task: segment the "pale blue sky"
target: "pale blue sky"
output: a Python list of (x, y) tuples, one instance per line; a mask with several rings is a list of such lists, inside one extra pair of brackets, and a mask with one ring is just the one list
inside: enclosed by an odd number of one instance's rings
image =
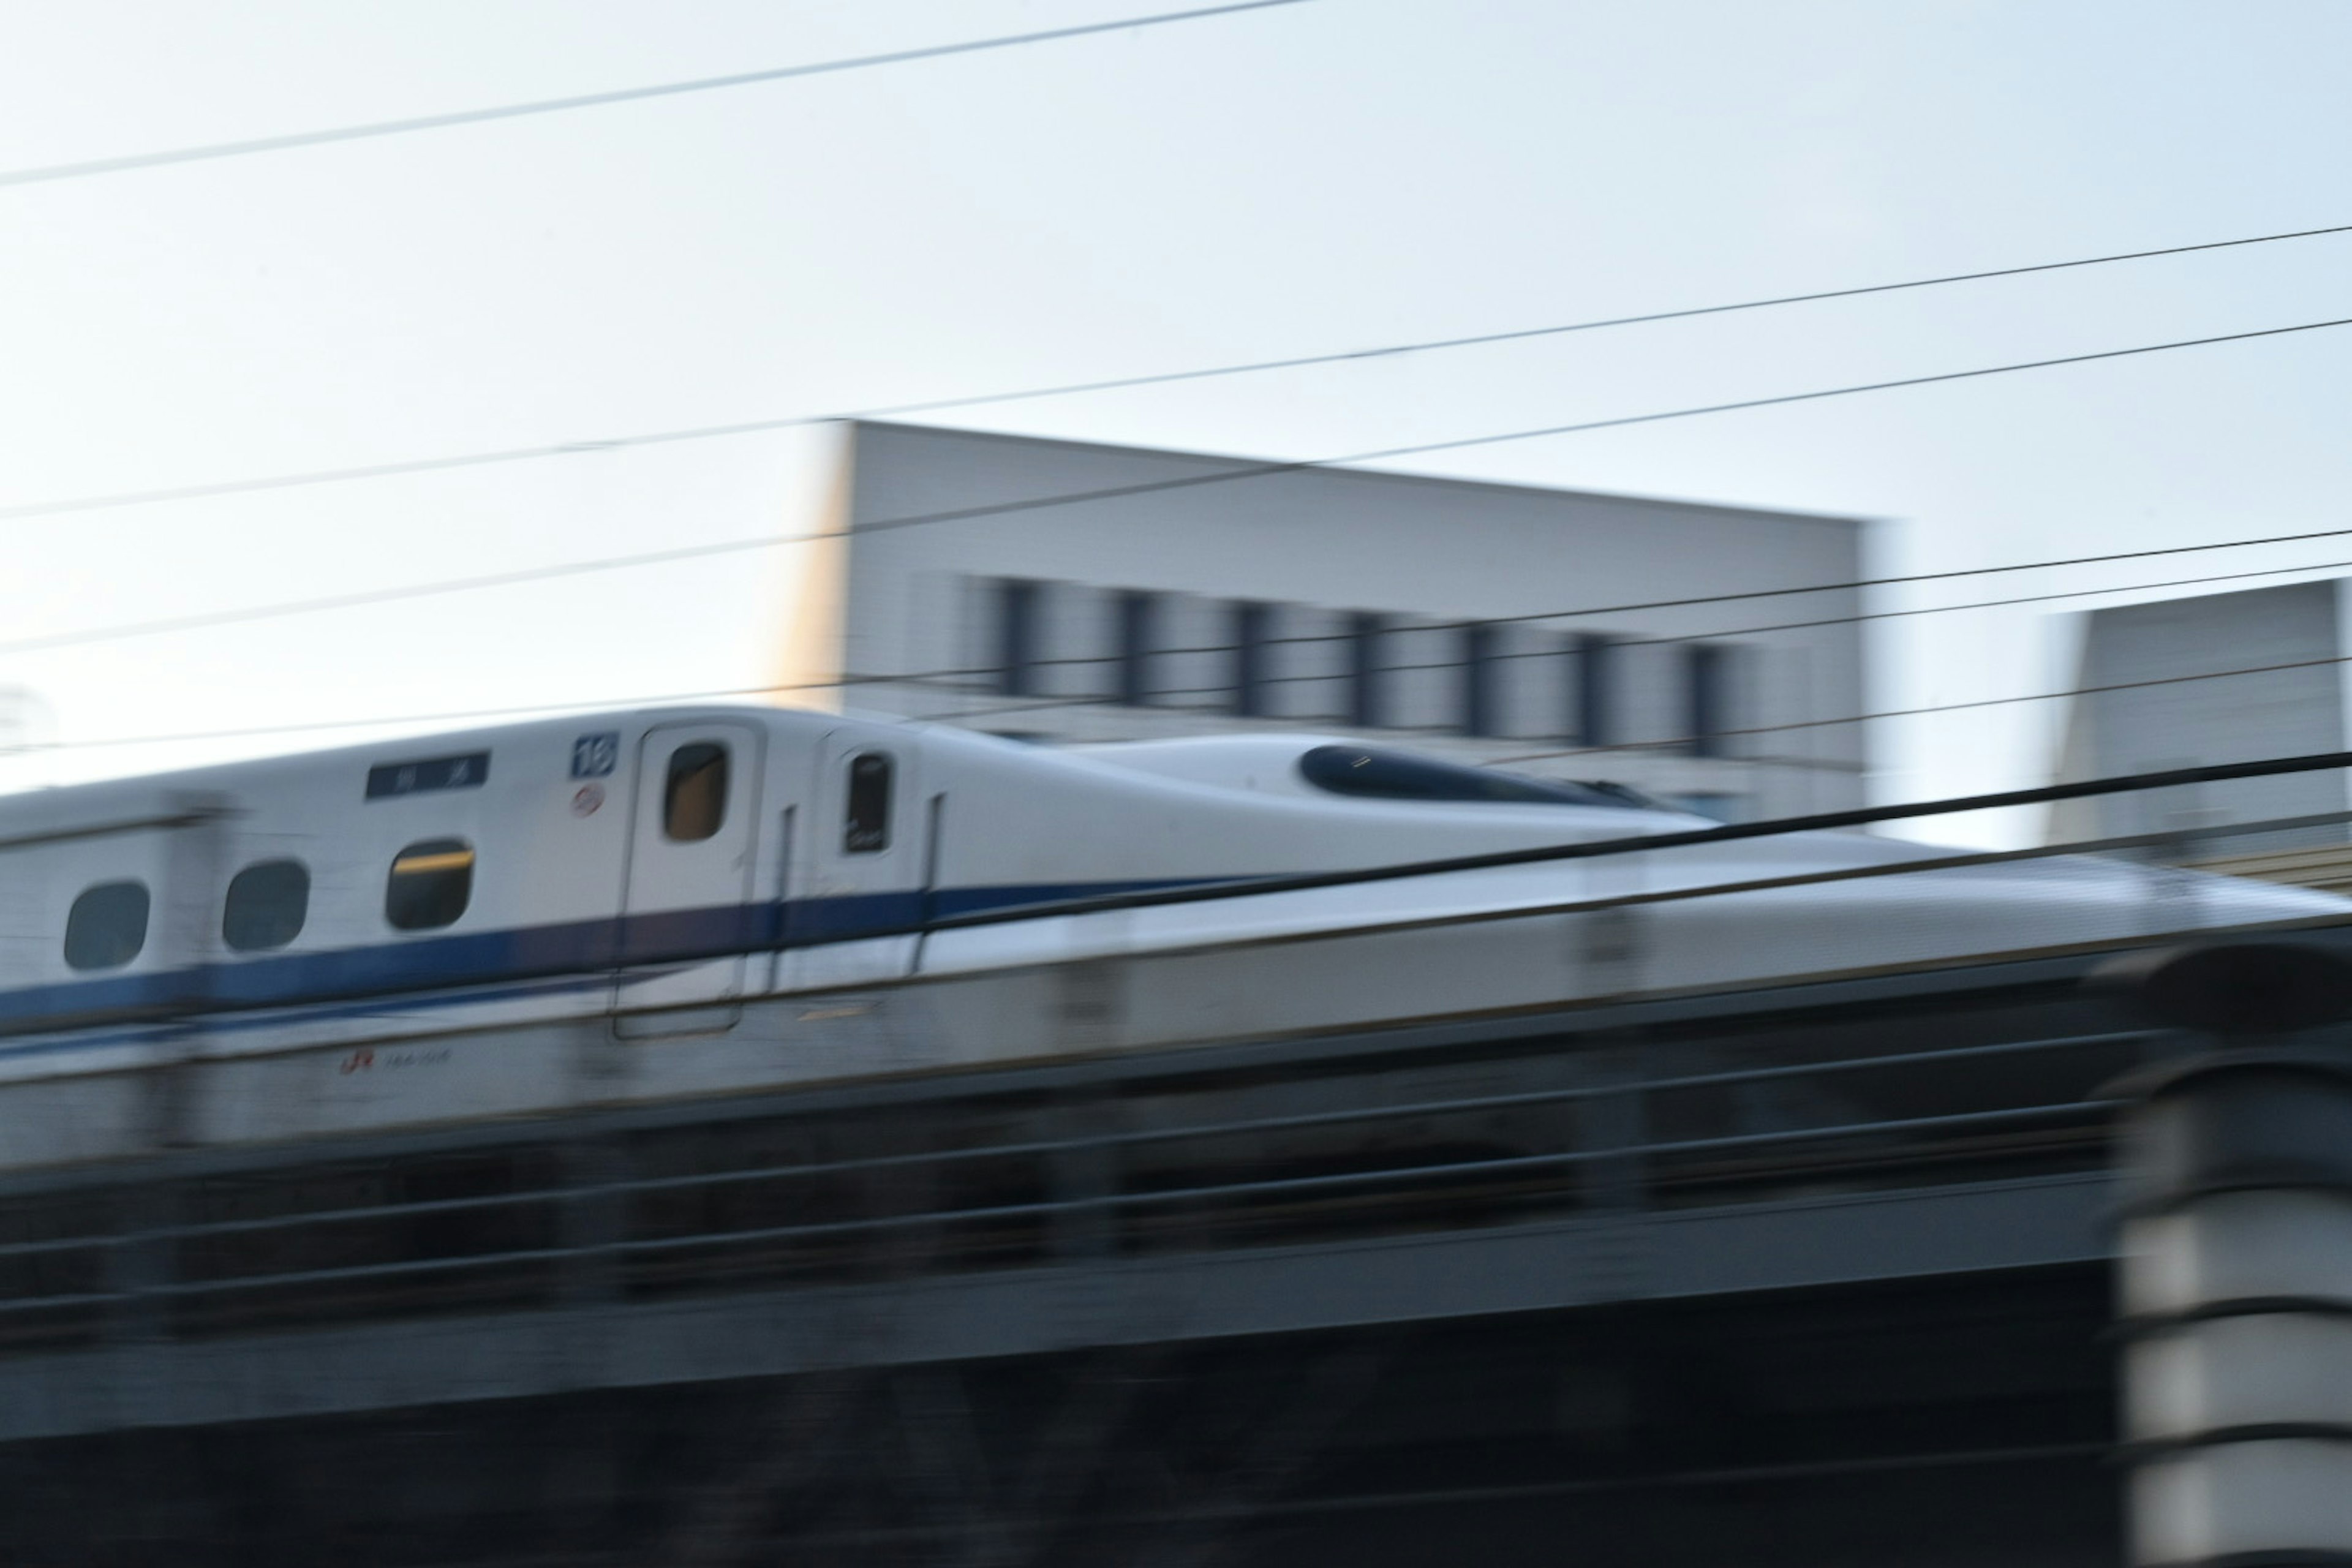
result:
[[(2352, 222), (2351, 7), (2331, 0), (2245, 4), (1318, 0), (1308, 5), (1025, 48), (357, 144), (0, 191), (0, 504), (904, 401)], [(2342, 436), (2352, 329), (2056, 372), (1464, 452), (1423, 470), (1881, 517), (1875, 565), (1899, 573), (2344, 525), (2352, 454)], [(407, 1), (393, 5), (0, 1), (0, 170), (691, 77), (1141, 13), (1159, 0)], [(1447, 354), (967, 412), (954, 422), (1023, 432), (1296, 458), (2352, 314), (2352, 236)], [(761, 531), (776, 521), (793, 442), (767, 437), (1, 525), (0, 638)], [(66, 741), (725, 687), (764, 673), (792, 552), (0, 659), (0, 680), (38, 690)], [(1874, 638), (1883, 707), (2044, 690), (2069, 669), (2048, 615), (2017, 609), (1898, 622)], [(1881, 795), (1936, 795), (2040, 781), (2057, 715), (2045, 704), (1880, 726)], [(2352, 558), (2351, 540), (1888, 595), (1887, 605)], [(67, 749), (9, 776), (59, 779), (222, 754), (185, 747)]]

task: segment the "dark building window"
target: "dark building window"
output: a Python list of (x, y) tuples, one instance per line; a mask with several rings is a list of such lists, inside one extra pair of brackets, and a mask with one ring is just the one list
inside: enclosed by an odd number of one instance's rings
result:
[(1231, 640), (1233, 658), (1232, 710), (1237, 716), (1264, 718), (1270, 710), (1267, 686), (1273, 606), (1262, 602), (1242, 601), (1231, 605)]
[(853, 758), (848, 765), (844, 850), (852, 854), (880, 852), (888, 847), (893, 768), (891, 758), (881, 752), (864, 752)]
[(996, 648), (998, 689), (1006, 696), (1035, 695), (1038, 688), (1037, 662), (1041, 641), (1039, 623), (1043, 585), (1029, 580), (1003, 579), (996, 583)]
[(470, 846), (461, 839), (446, 838), (422, 841), (408, 846), (395, 857), (388, 877), (384, 906), (386, 921), (396, 930), (427, 930), (448, 926), (460, 918), (469, 903), (476, 857)]
[(1150, 705), (1155, 693), (1153, 663), (1157, 641), (1158, 595), (1145, 591), (1132, 590), (1120, 593), (1116, 602), (1116, 700), (1122, 706), (1139, 707)]
[(729, 757), (726, 746), (714, 742), (698, 742), (682, 745), (670, 754), (664, 796), (664, 834), (674, 842), (698, 842), (713, 837), (725, 821), (729, 784)]
[(1500, 733), (1497, 691), (1500, 667), (1497, 660), (1499, 634), (1492, 625), (1473, 624), (1461, 628), (1461, 729), (1465, 735), (1490, 737)]
[(1375, 612), (1357, 612), (1349, 616), (1346, 643), (1349, 661), (1347, 710), (1348, 723), (1360, 728), (1376, 728), (1385, 723), (1385, 672), (1382, 644), (1387, 628), (1386, 617)]
[(284, 859), (255, 863), (239, 871), (229, 882), (224, 904), (222, 935), (228, 949), (242, 952), (265, 951), (282, 947), (292, 942), (305, 924), (310, 880), (306, 868), (297, 860)]
[(1724, 731), (1728, 728), (1728, 689), (1730, 650), (1723, 646), (1701, 643), (1688, 646), (1685, 651), (1686, 688), (1686, 747), (1692, 756), (1718, 757), (1727, 754)]
[(142, 951), (147, 931), (151, 901), (148, 889), (139, 881), (124, 880), (93, 885), (77, 897), (70, 909), (64, 941), (64, 958), (75, 970), (95, 970), (120, 967), (131, 962)]
[(1613, 639), (1602, 634), (1582, 634), (1576, 640), (1571, 702), (1572, 741), (1579, 745), (1597, 747), (1617, 743), (1614, 696), (1616, 658)]

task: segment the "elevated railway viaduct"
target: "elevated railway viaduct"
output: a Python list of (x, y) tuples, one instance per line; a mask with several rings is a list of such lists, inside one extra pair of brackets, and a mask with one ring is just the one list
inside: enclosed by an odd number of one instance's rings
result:
[(2124, 1560), (2115, 1441), (2107, 1084), (2179, 1047), (2083, 987), (2095, 952), (2021, 959), (1336, 1036), (1104, 1056), (829, 1088), (264, 1147), (176, 1151), (0, 1180), (0, 1550), (11, 1563), (398, 1565), (568, 1563), (1444, 1563), (2092, 1565)]

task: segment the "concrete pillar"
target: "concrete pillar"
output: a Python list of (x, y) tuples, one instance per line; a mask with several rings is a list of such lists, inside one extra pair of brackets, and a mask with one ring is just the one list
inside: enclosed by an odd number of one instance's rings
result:
[(2133, 1096), (2118, 1143), (2124, 1203), (2119, 1280), (2131, 1562), (2147, 1568), (2294, 1568), (2352, 1565), (2352, 1053), (2316, 1029), (2352, 1007), (2352, 972), (2326, 950), (2252, 943), (2188, 949), (2136, 961), (2126, 979), (2148, 1012), (2221, 1045), (2174, 1059), (2120, 1086)]
[(2124, 1377), (2134, 1562), (2142, 1564), (2352, 1564), (2352, 1067), (2268, 1053), (2202, 1058), (2167, 1075), (2130, 1117), (2131, 1211), (2123, 1227), (2120, 1291), (2125, 1325)]

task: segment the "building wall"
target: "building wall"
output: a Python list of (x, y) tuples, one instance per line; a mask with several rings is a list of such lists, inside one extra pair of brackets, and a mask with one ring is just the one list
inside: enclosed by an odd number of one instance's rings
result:
[[(1244, 459), (862, 423), (846, 434), (848, 546), (840, 666), (850, 705), (1048, 740), (1099, 741), (1273, 727), (1366, 733), (1477, 761), (1554, 752), (1514, 764), (1567, 776), (1611, 776), (1737, 816), (1834, 808), (1860, 802), (1864, 759), (1861, 727), (1843, 721), (1864, 710), (1860, 629), (1853, 624), (1761, 630), (1853, 615), (1860, 602), (1853, 587), (1721, 604), (1661, 604), (1729, 593), (1853, 582), (1861, 576), (1861, 524), (1850, 520), (1348, 470), (1308, 469), (1258, 476)], [(1236, 616), (1243, 602), (1266, 607), (1254, 716), (1244, 712)], [(1149, 617), (1146, 702), (1120, 700), (1138, 673), (1120, 660), (1123, 616)], [(1003, 623), (1014, 595), (1024, 596), (1034, 627), (1027, 668), (1008, 671)], [(1497, 626), (1474, 648), (1462, 622), (1634, 603), (1659, 606)], [(1692, 743), (1693, 680), (1705, 662), (1717, 731), (1762, 731)], [(1473, 735), (1465, 666), (1475, 652), (1487, 666), (1481, 735)], [(1374, 724), (1352, 723), (1367, 658), (1381, 668)], [(1580, 721), (1597, 673), (1610, 732), (1591, 737)]]
[[(2083, 616), (2082, 650), (2059, 773), (2063, 782), (2343, 750), (2345, 731), (2337, 582), (2323, 581), (2095, 610)], [(2343, 773), (2326, 771), (2063, 802), (2051, 815), (2053, 843), (2343, 811), (2347, 801)], [(2198, 858), (2243, 856), (2347, 839), (2341, 825), (2278, 835), (2225, 837), (2187, 850)]]

